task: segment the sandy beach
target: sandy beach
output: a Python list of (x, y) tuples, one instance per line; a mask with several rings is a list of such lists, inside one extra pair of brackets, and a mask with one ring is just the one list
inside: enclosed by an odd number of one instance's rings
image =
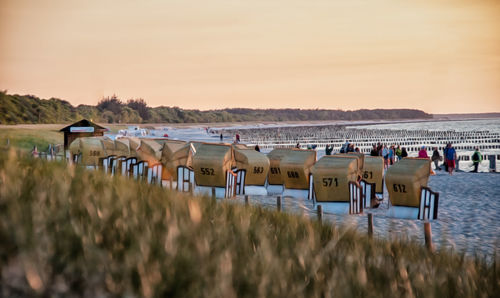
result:
[[(463, 172), (455, 173), (451, 176), (443, 171), (429, 178), (429, 185), (432, 189), (440, 194), (438, 215), (438, 219), (432, 221), (433, 241), (437, 248), (451, 249), (471, 255), (477, 253), (487, 256), (491, 256), (500, 249), (500, 222), (497, 217), (500, 212), (500, 173), (467, 173)], [(362, 215), (343, 215), (324, 213), (323, 219), (332, 223), (339, 223), (353, 227), (367, 233), (367, 213), (374, 213), (374, 233), (376, 237), (389, 238), (407, 238), (424, 244), (423, 221), (391, 218), (386, 215), (389, 207), (387, 190), (385, 189), (383, 202), (377, 209), (366, 209)], [(283, 199), (283, 211), (297, 213), (310, 217), (316, 218), (317, 214), (312, 201), (287, 197)], [(256, 197), (250, 199), (251, 204), (256, 204), (272, 209), (276, 209), (276, 197)], [(239, 196), (233, 201), (244, 204), (244, 196)]]
[[(500, 248), (500, 223), (497, 219), (500, 212), (500, 173), (488, 173), (488, 161), (483, 161), (481, 168), (483, 173), (456, 172), (451, 176), (444, 171), (436, 171), (436, 175), (429, 177), (429, 185), (433, 190), (440, 193), (439, 210), (438, 220), (432, 221), (432, 230), (435, 243), (437, 247), (453, 249), (471, 254), (478, 253), (490, 256)], [(388, 194), (385, 189), (384, 201), (378, 209), (366, 210), (363, 215), (343, 215), (325, 214), (324, 219), (329, 221), (342, 223), (355, 226), (364, 231), (367, 227), (366, 213), (370, 212), (374, 213), (375, 235), (386, 238), (397, 237), (406, 237), (424, 243), (423, 221), (413, 220), (394, 219), (386, 216), (388, 205)], [(208, 135), (202, 127), (182, 128), (170, 130), (171, 137), (187, 140), (196, 140), (212, 142), (219, 142), (218, 135)], [(316, 217), (316, 213), (312, 201), (289, 198), (284, 198), (283, 207), (285, 211), (302, 213), (307, 216)], [(255, 197), (251, 199), (252, 204), (257, 204), (276, 209), (276, 199), (272, 197)], [(461, 162), (461, 166), (464, 170), (469, 166), (470, 161)], [(235, 202), (244, 203), (244, 197), (238, 197)], [(318, 150), (318, 159), (324, 154), (323, 150)], [(233, 137), (228, 135), (228, 139)]]
[[(492, 255), (500, 246), (500, 223), (497, 219), (500, 212), (500, 173), (474, 173), (458, 172), (451, 176), (443, 171), (436, 171), (436, 175), (429, 178), (429, 185), (432, 189), (440, 193), (439, 212), (438, 220), (432, 222), (435, 243), (438, 247), (451, 248), (471, 254), (478, 252), (485, 255)], [(366, 212), (374, 212), (375, 235), (386, 238), (395, 236), (411, 238), (423, 243), (422, 221), (393, 219), (386, 216), (388, 205), (388, 195), (386, 191), (384, 201), (379, 209), (366, 210), (364, 215), (357, 216), (353, 215), (347, 216), (328, 214), (324, 215), (325, 220), (353, 225), (362, 230), (366, 230)], [(182, 124), (174, 125), (160, 124), (166, 128), (170, 137), (186, 140), (194, 140), (210, 142), (219, 142), (219, 135), (207, 134), (205, 129), (207, 124)], [(315, 218), (316, 214), (312, 201), (284, 198), (283, 207), (285, 211), (302, 213)], [(48, 125), (29, 125), (1, 126), (0, 128), (57, 130), (65, 126), (58, 124)], [(258, 204), (272, 208), (276, 208), (275, 197), (255, 197), (251, 199), (251, 204)], [(278, 125), (278, 123), (230, 123), (208, 124), (213, 127), (218, 127)], [(298, 122), (296, 123), (279, 123), (279, 125), (316, 125), (311, 122)], [(117, 128), (126, 128), (126, 125), (111, 125), (110, 127), (117, 132)], [(232, 136), (228, 133), (225, 142), (232, 142)], [(466, 161), (461, 163), (462, 168), (468, 167), (470, 162)], [(483, 161), (482, 170), (487, 171), (487, 161)], [(238, 197), (233, 202), (243, 202), (243, 197)], [(318, 159), (324, 154), (323, 150), (318, 150)]]

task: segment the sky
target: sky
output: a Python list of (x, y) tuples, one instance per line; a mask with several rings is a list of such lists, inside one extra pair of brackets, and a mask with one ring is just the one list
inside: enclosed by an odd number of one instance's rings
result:
[(175, 106), (205, 110), (232, 107), (265, 108), (319, 108), (348, 110), (383, 108), (416, 108), (431, 113), (459, 113), (500, 112), (500, 0), (426, 0), (412, 1), (390, 0), (196, 0), (80, 0), (0, 0), (0, 89), (12, 94), (30, 94), (45, 98), (56, 97), (77, 104), (96, 104), (102, 98), (115, 94), (121, 99), (142, 98), (151, 106)]

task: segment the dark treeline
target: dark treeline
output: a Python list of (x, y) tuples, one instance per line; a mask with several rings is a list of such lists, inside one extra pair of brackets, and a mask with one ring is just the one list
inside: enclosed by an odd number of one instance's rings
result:
[(102, 98), (96, 106), (86, 105), (73, 106), (67, 101), (54, 98), (48, 99), (43, 99), (30, 95), (10, 95), (5, 92), (0, 92), (0, 124), (15, 124), (30, 123), (34, 124), (65, 123), (86, 118), (97, 122), (112, 123), (200, 123), (223, 122), (260, 121), (302, 121), (325, 120), (366, 120), (389, 119), (417, 119), (432, 118), (432, 115), (419, 110), (409, 109), (381, 109), (369, 110), (365, 109), (352, 111), (317, 109), (257, 109), (237, 108), (205, 111), (182, 109), (178, 107), (148, 107), (144, 99), (131, 99), (124, 102), (115, 96)]

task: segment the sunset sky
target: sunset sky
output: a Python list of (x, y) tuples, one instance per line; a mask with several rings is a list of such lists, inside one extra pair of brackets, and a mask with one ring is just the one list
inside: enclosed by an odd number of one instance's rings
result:
[(177, 106), (185, 108), (210, 109), (231, 107), (270, 108), (323, 108), (348, 110), (366, 108), (416, 108), (432, 113), (500, 112), (500, 0), (428, 0), (412, 1), (390, 0), (150, 0), (138, 1), (116, 0), (0, 0), (0, 89), (9, 93), (31, 94), (44, 98), (57, 97), (75, 104), (96, 104), (101, 97), (116, 94), (120, 99), (143, 98), (151, 106)]

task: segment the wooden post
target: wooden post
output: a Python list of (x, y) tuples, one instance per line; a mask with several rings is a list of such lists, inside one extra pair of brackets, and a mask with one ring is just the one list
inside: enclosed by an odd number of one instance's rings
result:
[(282, 207), (282, 200), (281, 196), (277, 196), (277, 210), (280, 211), (281, 211)]
[(318, 220), (321, 224), (322, 221), (323, 215), (322, 205), (318, 205), (317, 208), (317, 212)]
[(247, 195), (245, 195), (245, 205), (249, 205), (249, 196)]
[(373, 236), (373, 215), (372, 213), (368, 213), (368, 235), (371, 239)]
[(213, 188), (212, 186), (211, 191), (212, 198), (216, 198), (216, 190), (214, 186)]
[(425, 222), (424, 223), (424, 230), (425, 244), (428, 250), (432, 252), (434, 250), (432, 240), (432, 236), (431, 223), (427, 221)]
[(490, 155), (489, 157), (488, 155), (489, 165), (489, 172), (496, 172), (496, 160), (497, 156), (495, 155)]

